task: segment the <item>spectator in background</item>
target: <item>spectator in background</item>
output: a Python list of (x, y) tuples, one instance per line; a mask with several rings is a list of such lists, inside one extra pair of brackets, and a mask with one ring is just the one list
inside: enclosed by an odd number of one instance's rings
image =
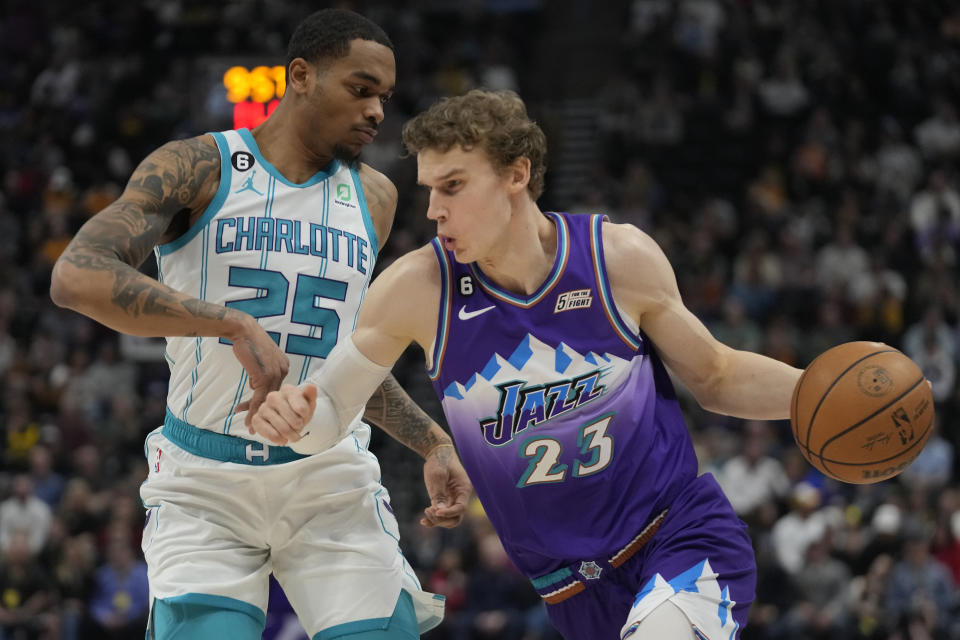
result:
[(921, 157), (916, 148), (905, 141), (901, 127), (895, 118), (887, 116), (881, 123), (881, 142), (874, 159), (876, 166), (876, 182), (879, 192), (892, 195), (900, 202), (907, 202), (914, 191), (921, 177), (923, 166)]
[(73, 536), (80, 534), (96, 534), (102, 524), (103, 501), (97, 496), (93, 494), (87, 481), (80, 477), (73, 477), (67, 483), (63, 498), (59, 506), (58, 515), (67, 531), (68, 535)]
[(96, 570), (94, 590), (90, 604), (90, 614), (93, 630), (97, 638), (108, 640), (122, 640), (139, 635), (146, 626), (150, 600), (146, 563), (137, 559), (128, 537), (123, 535), (117, 535), (110, 538), (106, 553), (107, 561)]
[(954, 331), (945, 320), (942, 307), (935, 304), (925, 309), (921, 319), (908, 327), (902, 338), (902, 345), (904, 353), (911, 357), (922, 353), (927, 336), (931, 335), (935, 336), (936, 342), (953, 358), (956, 354), (956, 339)]
[(659, 73), (654, 79), (651, 95), (641, 102), (636, 113), (635, 131), (641, 144), (656, 147), (672, 147), (681, 143), (685, 134), (685, 123), (682, 103), (673, 89), (671, 76)]
[(880, 328), (877, 338), (892, 337), (902, 329), (902, 305), (906, 299), (907, 291), (906, 281), (901, 273), (889, 267), (886, 256), (881, 250), (874, 250), (870, 256), (870, 267), (865, 271), (853, 274), (849, 281), (846, 296), (857, 312), (860, 326)]
[(851, 576), (849, 569), (844, 563), (830, 556), (831, 538), (829, 530), (824, 530), (824, 535), (808, 544), (803, 565), (793, 577), (797, 587), (797, 601), (788, 614), (794, 637), (805, 640), (847, 640), (850, 636), (850, 603), (848, 599), (848, 584)]
[(521, 640), (524, 630), (524, 609), (534, 605), (539, 605), (538, 598), (523, 597), (523, 593), (527, 591), (525, 578), (513, 568), (496, 533), (488, 532), (477, 541), (478, 565), (469, 575), (466, 591), (466, 607), (459, 619), (459, 629), (455, 632), (454, 640)]
[(808, 106), (810, 99), (810, 94), (798, 72), (795, 54), (785, 45), (778, 53), (774, 64), (775, 70), (773, 75), (765, 78), (759, 83), (758, 92), (761, 102), (766, 111), (773, 116), (781, 118), (790, 118), (798, 116)]
[(850, 222), (837, 224), (832, 240), (821, 249), (817, 256), (817, 276), (820, 287), (827, 292), (834, 290), (845, 291), (855, 276), (869, 269), (869, 258), (867, 253), (856, 241), (854, 226)]
[(801, 482), (794, 487), (790, 496), (790, 510), (778, 520), (773, 527), (771, 540), (776, 558), (781, 566), (793, 579), (803, 566), (807, 547), (815, 541), (821, 539), (825, 533), (827, 525), (824, 515), (818, 512), (822, 499), (820, 490), (805, 482)]
[(770, 637), (783, 640), (789, 629), (788, 613), (797, 601), (796, 584), (775, 558), (771, 545), (763, 541), (757, 541), (760, 536), (754, 535), (758, 571), (756, 591), (756, 599), (751, 607), (748, 624), (741, 634), (741, 640), (765, 640)]
[(59, 612), (60, 640), (83, 640), (82, 634), (87, 627), (87, 605), (93, 593), (93, 574), (97, 557), (96, 551), (91, 535), (81, 535), (67, 538), (61, 550), (52, 565), (52, 587), (56, 596)]
[(779, 255), (770, 248), (767, 234), (761, 230), (755, 230), (743, 242), (741, 252), (736, 256), (733, 266), (733, 281), (730, 294), (740, 297), (749, 315), (754, 318), (767, 319), (775, 304), (782, 281), (782, 267)]
[(891, 556), (882, 553), (874, 559), (865, 575), (854, 577), (849, 586), (849, 591), (846, 597), (850, 602), (852, 618), (851, 637), (861, 640), (881, 640), (887, 638), (889, 623), (884, 600), (890, 573), (893, 563)]
[(751, 351), (761, 351), (763, 336), (758, 325), (746, 312), (743, 302), (740, 297), (733, 295), (728, 295), (724, 301), (722, 307), (722, 318), (711, 326), (711, 331), (718, 340), (736, 349)]
[(930, 548), (931, 536), (926, 527), (917, 523), (913, 523), (905, 529), (904, 537), (903, 558), (893, 565), (885, 597), (886, 611), (895, 625), (908, 625), (919, 621), (928, 633), (937, 637), (951, 627), (954, 607), (958, 603), (955, 585), (947, 569), (931, 556)]
[(768, 221), (776, 221), (783, 217), (787, 210), (789, 202), (783, 173), (777, 165), (771, 163), (763, 167), (760, 172), (747, 186), (747, 202), (761, 217), (760, 223)]
[(923, 489), (931, 495), (945, 488), (953, 476), (954, 454), (954, 445), (942, 436), (941, 425), (943, 418), (939, 413), (934, 413), (934, 418), (931, 427), (931, 435), (915, 460), (901, 473), (900, 482), (910, 489)]
[(947, 518), (943, 540), (934, 550), (934, 557), (948, 569), (955, 584), (960, 584), (960, 509), (949, 514)]
[(771, 436), (768, 423), (761, 421), (752, 420), (744, 422), (744, 438), (741, 453), (728, 460), (719, 473), (717, 479), (737, 514), (749, 524), (754, 520), (753, 512), (764, 503), (775, 503), (784, 498), (790, 491), (790, 482), (780, 462), (768, 453), (771, 443)]
[(835, 298), (825, 298), (819, 302), (816, 309), (815, 324), (806, 334), (804, 344), (802, 348), (802, 361), (808, 363), (825, 351), (837, 345), (853, 340), (856, 334), (852, 326), (845, 321), (840, 301)]
[(467, 600), (467, 571), (463, 568), (462, 550), (454, 545), (442, 549), (437, 557), (435, 566), (423, 582), (425, 589), (445, 597), (445, 616), (436, 633), (441, 634), (446, 638), (450, 635), (450, 629), (459, 629), (464, 623), (460, 620)]
[(933, 113), (916, 127), (915, 132), (916, 141), (925, 156), (934, 160), (941, 160), (956, 159), (960, 154), (960, 122), (957, 117), (955, 105), (945, 96), (937, 96), (933, 102)]
[(928, 264), (932, 259), (934, 248), (938, 240), (945, 240), (955, 243), (960, 239), (960, 196), (954, 182), (945, 169), (939, 168), (930, 173), (927, 186), (912, 196), (909, 208), (910, 224), (914, 234), (916, 247)]
[(33, 494), (54, 510), (59, 503), (65, 487), (64, 477), (53, 468), (53, 457), (49, 448), (41, 443), (31, 449), (29, 456), (29, 475), (34, 488)]
[(900, 534), (903, 521), (903, 516), (901, 508), (895, 504), (887, 502), (879, 505), (873, 512), (868, 533), (868, 539), (859, 556), (852, 561), (852, 568), (855, 575), (863, 575), (867, 573), (877, 557), (884, 555), (894, 558), (899, 557), (902, 541)]
[(49, 506), (33, 494), (33, 485), (28, 474), (17, 474), (13, 479), (11, 496), (0, 505), (0, 552), (9, 549), (18, 533), (27, 536), (29, 550), (31, 554), (38, 554), (45, 544), (50, 529), (52, 514)]
[(953, 390), (956, 379), (956, 365), (948, 346), (942, 342), (943, 337), (937, 333), (930, 331), (924, 331), (922, 338), (922, 345), (920, 350), (916, 352), (908, 351), (907, 355), (911, 357), (923, 373), (924, 377), (931, 383), (933, 398), (936, 404), (941, 404), (949, 398)]
[(135, 383), (137, 379), (135, 365), (130, 362), (119, 360), (116, 341), (108, 340), (101, 343), (98, 351), (98, 355), (86, 370), (85, 375), (88, 390), (92, 390), (93, 394), (89, 401), (94, 403), (92, 409), (96, 418), (102, 418), (108, 414), (110, 402), (117, 397), (128, 397), (136, 395)]
[(51, 599), (49, 578), (31, 550), (28, 533), (19, 531), (12, 535), (5, 549), (0, 552), (0, 614), (0, 637), (12, 640), (54, 640), (56, 636), (49, 614)]
[(29, 453), (40, 440), (40, 425), (36, 417), (29, 397), (25, 395), (26, 389), (11, 384), (6, 390), (5, 407), (5, 433), (4, 464), (5, 468), (21, 470), (26, 468), (29, 460)]

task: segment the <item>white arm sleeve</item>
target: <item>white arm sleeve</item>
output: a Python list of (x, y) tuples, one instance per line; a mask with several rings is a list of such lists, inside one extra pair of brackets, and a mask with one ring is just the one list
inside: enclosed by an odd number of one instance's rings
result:
[(347, 336), (332, 350), (322, 368), (305, 381), (318, 387), (317, 406), (311, 419), (301, 430), (301, 440), (289, 445), (294, 451), (303, 454), (312, 454), (326, 450), (341, 440), (355, 423), (360, 420), (370, 397), (389, 373), (392, 368), (379, 365), (370, 360), (357, 349), (351, 336)]

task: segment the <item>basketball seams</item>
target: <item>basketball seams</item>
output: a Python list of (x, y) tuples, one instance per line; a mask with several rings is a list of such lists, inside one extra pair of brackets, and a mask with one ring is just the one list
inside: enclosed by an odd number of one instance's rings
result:
[[(882, 349), (863, 356), (852, 363), (837, 376), (824, 391), (812, 413), (807, 427), (805, 441), (803, 447), (809, 452), (813, 453), (809, 446), (810, 436), (812, 432), (812, 426), (819, 411), (825, 399), (840, 380), (852, 369), (868, 359), (884, 353), (901, 353), (895, 349)], [(819, 357), (810, 364), (807, 370), (814, 366)]]
[[(901, 451), (896, 455), (884, 459), (868, 462), (851, 462), (847, 463), (826, 458), (820, 457), (822, 463), (825, 471), (828, 464), (837, 466), (854, 467), (862, 467), (879, 465), (902, 457), (905, 452), (908, 452), (918, 446), (926, 444), (926, 437), (932, 429), (935, 417), (931, 417), (931, 419), (922, 432), (909, 447)], [(917, 456), (915, 456), (906, 463), (909, 464), (913, 462)], [(827, 473), (832, 477), (839, 478), (830, 472)], [(849, 483), (855, 481), (847, 480), (840, 480)]]
[[(897, 397), (893, 399), (885, 405), (879, 408), (872, 413), (846, 429), (838, 433), (826, 440), (817, 455), (822, 459), (822, 453), (829, 444), (861, 426), (875, 417), (885, 411), (898, 402), (924, 382), (925, 378), (921, 376), (918, 380)], [(826, 396), (830, 392), (823, 394)], [(812, 451), (808, 447), (808, 451)]]

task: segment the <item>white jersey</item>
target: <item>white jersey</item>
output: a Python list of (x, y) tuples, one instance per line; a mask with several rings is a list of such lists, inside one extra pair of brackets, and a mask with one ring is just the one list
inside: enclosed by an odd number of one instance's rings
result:
[[(360, 303), (370, 282), (379, 245), (357, 171), (335, 161), (302, 184), (291, 183), (263, 158), (251, 133), (246, 129), (213, 133), (221, 156), (220, 185), (215, 197), (198, 221), (181, 238), (155, 248), (160, 280), (175, 289), (202, 300), (235, 308), (254, 316), (291, 360), (285, 383), (299, 384), (320, 367), (336, 342), (353, 331)], [(248, 377), (234, 355), (229, 341), (212, 337), (169, 337), (166, 352), (171, 374), (168, 393), (168, 418), (210, 431), (268, 442), (247, 432), (243, 414), (234, 414), (235, 407), (252, 395)]]

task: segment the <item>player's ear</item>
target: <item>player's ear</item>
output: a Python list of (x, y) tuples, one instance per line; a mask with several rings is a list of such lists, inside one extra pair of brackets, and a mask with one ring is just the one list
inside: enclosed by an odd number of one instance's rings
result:
[(312, 74), (312, 66), (304, 59), (299, 57), (293, 59), (289, 64), (287, 70), (287, 91), (293, 91), (298, 94), (304, 94), (308, 92), (311, 74)]
[(520, 193), (526, 189), (530, 179), (530, 175), (531, 163), (529, 158), (522, 156), (518, 158), (509, 166), (507, 174), (509, 178), (508, 190), (512, 193)]

